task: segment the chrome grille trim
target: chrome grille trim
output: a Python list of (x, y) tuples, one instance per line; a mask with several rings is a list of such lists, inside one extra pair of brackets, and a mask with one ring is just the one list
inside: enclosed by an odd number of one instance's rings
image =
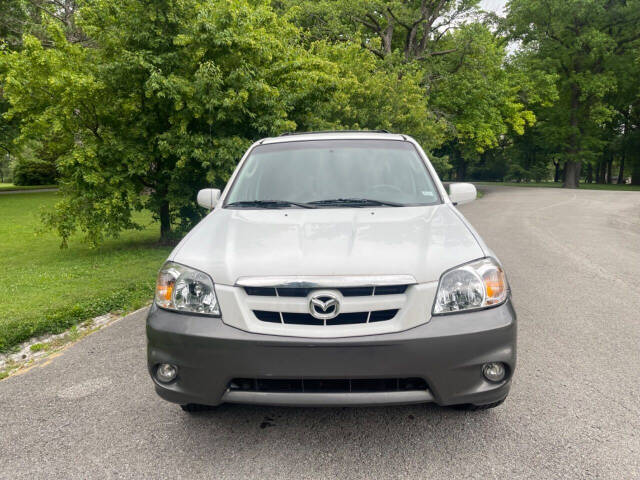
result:
[(326, 288), (391, 286), (396, 285), (412, 285), (417, 283), (415, 278), (411, 275), (365, 275), (361, 276), (354, 275), (350, 276), (276, 276), (254, 277), (242, 277), (238, 278), (235, 285), (241, 287), (260, 287), (283, 288)]
[(417, 391), (372, 392), (360, 393), (296, 393), (262, 392), (226, 390), (221, 401), (231, 403), (283, 406), (300, 406), (317, 407), (338, 406), (343, 407), (347, 405), (355, 406), (366, 405), (382, 405), (424, 403), (434, 402), (434, 398), (430, 390)]
[[(402, 285), (378, 286), (342, 287), (332, 287), (328, 290), (336, 290), (340, 292), (343, 297), (369, 297), (379, 295), (399, 295), (404, 294), (410, 285), (404, 284)], [(278, 287), (243, 287), (248, 296), (269, 297), (296, 298), (305, 298), (317, 288), (302, 288), (298, 287), (294, 288)]]

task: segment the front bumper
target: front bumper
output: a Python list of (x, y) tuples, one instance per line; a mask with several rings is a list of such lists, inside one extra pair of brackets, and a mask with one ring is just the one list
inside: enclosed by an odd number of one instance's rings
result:
[[(226, 402), (278, 405), (330, 406), (339, 405), (368, 405), (434, 402), (441, 405), (493, 403), (507, 397), (516, 363), (516, 315), (510, 300), (498, 307), (475, 312), (433, 317), (428, 323), (398, 333), (342, 338), (308, 338), (277, 336), (251, 333), (228, 326), (219, 319), (201, 316), (173, 313), (152, 306), (147, 317), (148, 367), (158, 394), (166, 400), (181, 404), (192, 403), (214, 405)], [(233, 378), (344, 379), (405, 378), (423, 378), (429, 390), (355, 393), (279, 393), (229, 390), (229, 383)], [(490, 383), (482, 376), (482, 367), (486, 362), (504, 362), (508, 368), (507, 378), (499, 383)], [(159, 383), (153, 376), (158, 363), (169, 363), (179, 366), (178, 378), (169, 384)]]

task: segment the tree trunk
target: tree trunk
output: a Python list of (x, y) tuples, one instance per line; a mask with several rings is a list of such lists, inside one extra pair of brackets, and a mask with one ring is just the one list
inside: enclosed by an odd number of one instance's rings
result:
[(554, 182), (556, 183), (560, 181), (560, 161), (553, 161), (555, 169), (554, 178)]
[(640, 185), (640, 158), (637, 157), (633, 163), (632, 171), (631, 184), (634, 185)]
[(577, 161), (566, 161), (564, 169), (564, 177), (563, 188), (579, 188), (579, 182), (581, 167), (581, 162)]
[(581, 167), (581, 160), (576, 160), (580, 154), (579, 135), (578, 116), (578, 112), (580, 104), (580, 93), (578, 84), (573, 84), (571, 90), (571, 100), (570, 123), (572, 128), (572, 132), (570, 138), (570, 146), (568, 152), (568, 160), (565, 162), (563, 180), (563, 188), (579, 188), (579, 183)]
[(458, 164), (456, 176), (456, 180), (459, 181), (464, 181), (466, 178), (466, 163), (464, 160), (460, 159), (460, 163)]
[(592, 183), (593, 179), (593, 166), (592, 162), (589, 162), (587, 170), (587, 174), (586, 176), (585, 183), (589, 183), (588, 184)]
[(395, 22), (393, 18), (389, 15), (385, 15), (387, 19), (387, 26), (382, 34), (381, 38), (382, 42), (382, 46), (385, 57), (386, 56), (390, 55), (392, 51), (392, 45)]
[(160, 239), (161, 243), (165, 244), (169, 244), (171, 241), (171, 224), (169, 203), (166, 200), (161, 203), (159, 215), (160, 217)]
[(625, 182), (624, 174), (625, 160), (625, 154), (623, 150), (623, 152), (620, 161), (620, 165), (617, 183), (620, 184), (624, 184)]
[(607, 166), (606, 183), (608, 184), (612, 184), (612, 171), (613, 157), (613, 153), (610, 153), (610, 155), (607, 161)]
[(624, 140), (622, 146), (622, 152), (620, 160), (620, 165), (617, 184), (624, 184), (625, 182), (624, 172), (626, 156), (627, 142), (629, 128), (629, 124), (628, 111), (625, 118), (624, 131)]
[(599, 182), (597, 183), (604, 184), (606, 183), (606, 167), (607, 163), (606, 159), (602, 158), (599, 163), (599, 171), (600, 169)]

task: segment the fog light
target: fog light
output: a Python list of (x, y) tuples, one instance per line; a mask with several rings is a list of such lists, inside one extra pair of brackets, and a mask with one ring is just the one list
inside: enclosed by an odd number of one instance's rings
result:
[(494, 382), (499, 382), (503, 380), (506, 374), (506, 370), (504, 364), (499, 362), (492, 362), (484, 365), (483, 368), (483, 374), (487, 380)]
[(176, 378), (177, 374), (177, 367), (173, 365), (169, 364), (158, 364), (156, 371), (156, 378), (161, 382), (166, 383), (170, 382)]

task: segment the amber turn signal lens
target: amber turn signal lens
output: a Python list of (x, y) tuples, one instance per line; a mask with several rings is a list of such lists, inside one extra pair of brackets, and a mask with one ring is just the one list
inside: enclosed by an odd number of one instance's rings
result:
[(159, 272), (156, 284), (156, 292), (155, 299), (157, 304), (162, 307), (169, 307), (172, 303), (172, 298), (174, 291), (175, 284), (178, 274), (169, 269), (170, 270), (162, 270)]
[(505, 275), (501, 268), (496, 268), (485, 271), (483, 275), (483, 281), (485, 288), (486, 294), (485, 305), (491, 305), (502, 302), (505, 298), (506, 288)]
[(157, 289), (156, 292), (157, 298), (167, 301), (170, 301), (171, 299), (172, 294), (173, 290), (173, 285), (171, 284), (169, 285), (157, 285)]

